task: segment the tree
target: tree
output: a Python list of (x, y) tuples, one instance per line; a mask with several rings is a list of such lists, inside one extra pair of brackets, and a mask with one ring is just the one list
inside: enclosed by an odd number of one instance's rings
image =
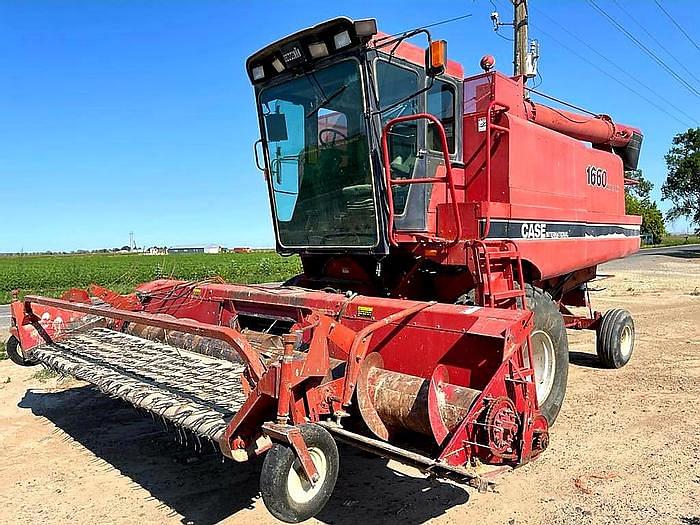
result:
[(626, 214), (637, 215), (642, 216), (641, 234), (651, 236), (653, 244), (659, 244), (666, 234), (665, 225), (663, 215), (655, 202), (651, 200), (651, 191), (654, 185), (644, 177), (641, 170), (625, 173), (627, 178), (636, 180), (637, 184), (626, 187), (625, 200)]
[(662, 187), (662, 199), (672, 201), (672, 206), (667, 214), (668, 218), (672, 220), (682, 217), (686, 218), (700, 230), (700, 128), (695, 128), (676, 135), (673, 139), (671, 148), (665, 156), (668, 171), (666, 180)]

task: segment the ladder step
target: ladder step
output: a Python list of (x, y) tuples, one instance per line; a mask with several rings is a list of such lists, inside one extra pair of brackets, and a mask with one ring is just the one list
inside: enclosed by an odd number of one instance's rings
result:
[[(513, 308), (518, 308), (523, 306), (525, 302), (525, 292), (522, 288), (514, 289), (518, 282), (522, 285), (522, 278), (521, 255), (519, 249), (511, 242), (486, 242), (474, 244), (475, 263), (479, 271), (478, 279), (483, 302), (494, 307)], [(509, 289), (490, 293), (488, 289), (493, 287), (497, 276), (505, 278)], [(520, 305), (512, 299), (524, 298)]]
[(506, 291), (496, 292), (488, 295), (496, 300), (502, 300), (506, 299), (524, 297), (525, 293), (519, 289), (514, 290), (510, 290)]
[(499, 259), (497, 260), (504, 259), (516, 259), (520, 258), (520, 254), (518, 251), (510, 250), (505, 251), (499, 250), (489, 251), (488, 253), (490, 260)]

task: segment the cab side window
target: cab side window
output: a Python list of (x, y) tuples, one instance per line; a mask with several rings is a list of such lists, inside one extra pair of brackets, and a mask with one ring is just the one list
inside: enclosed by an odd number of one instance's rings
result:
[[(456, 126), (455, 103), (455, 91), (452, 85), (436, 79), (427, 93), (427, 112), (435, 116), (442, 122), (446, 135), (449, 153), (455, 153), (455, 134)], [(442, 151), (440, 136), (437, 128), (434, 123), (429, 123), (427, 130), (427, 146), (429, 150), (436, 151)]]
[[(383, 125), (393, 118), (418, 113), (418, 97), (410, 97), (420, 90), (419, 79), (417, 72), (381, 60), (376, 63), (378, 84), (379, 105), (382, 110), (381, 120)], [(412, 177), (418, 153), (418, 132), (420, 124), (415, 119), (395, 125), (390, 132), (388, 139), (388, 148), (391, 160), (391, 175), (393, 179), (407, 179)], [(396, 214), (402, 214), (405, 208), (409, 189), (407, 185), (392, 187), (395, 210)]]

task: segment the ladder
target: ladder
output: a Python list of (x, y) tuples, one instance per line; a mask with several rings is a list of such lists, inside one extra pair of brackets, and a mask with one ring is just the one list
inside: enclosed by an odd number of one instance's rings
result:
[(516, 309), (525, 309), (525, 283), (521, 256), (516, 244), (511, 240), (473, 240), (468, 245), (471, 249), (470, 268), (475, 279), (475, 299), (477, 304), (490, 307)]

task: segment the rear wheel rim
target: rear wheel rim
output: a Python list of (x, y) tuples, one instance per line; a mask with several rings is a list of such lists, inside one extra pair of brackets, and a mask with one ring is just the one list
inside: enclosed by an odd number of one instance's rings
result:
[(319, 494), (327, 476), (328, 464), (326, 456), (319, 448), (309, 446), (308, 451), (319, 475), (317, 482), (312, 485), (309, 481), (304, 473), (300, 462), (298, 458), (293, 462), (287, 477), (287, 490), (291, 499), (298, 504), (302, 504), (307, 503)]
[(629, 325), (624, 325), (620, 338), (620, 351), (622, 358), (626, 361), (630, 356), (632, 352), (632, 345), (633, 341), (632, 330)]
[(533, 370), (535, 375), (536, 391), (538, 403), (541, 407), (551, 393), (555, 378), (556, 362), (554, 344), (549, 334), (541, 330), (534, 330), (531, 335), (533, 364)]

